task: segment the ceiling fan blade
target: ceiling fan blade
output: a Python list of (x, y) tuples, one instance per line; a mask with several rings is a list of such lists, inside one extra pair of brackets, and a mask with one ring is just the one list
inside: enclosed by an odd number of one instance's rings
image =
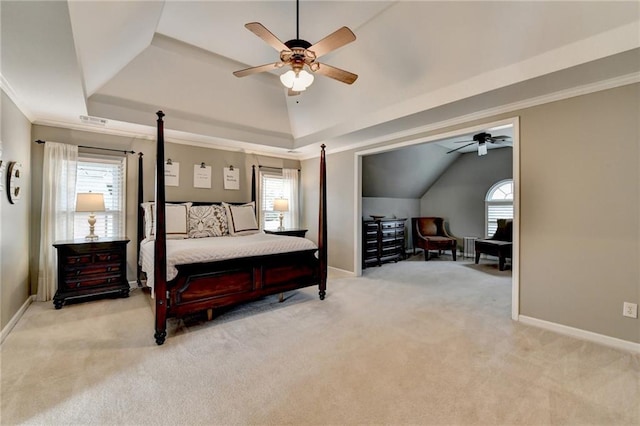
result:
[(243, 77), (257, 73), (269, 71), (275, 69), (281, 68), (284, 64), (281, 62), (277, 62), (275, 63), (267, 64), (259, 66), (247, 68), (242, 70), (234, 71), (233, 74), (237, 77)]
[(454, 143), (474, 143), (477, 141), (469, 140), (464, 140), (460, 141), (454, 141)]
[(279, 52), (291, 50), (287, 46), (265, 27), (261, 24), (257, 22), (245, 23), (245, 27), (262, 39), (276, 50)]
[(355, 40), (356, 38), (355, 34), (347, 27), (341, 27), (341, 28), (330, 34), (307, 49), (314, 52), (317, 58), (318, 58)]
[(476, 143), (477, 142), (472, 142), (465, 145), (449, 151), (445, 154), (449, 154), (465, 148), (472, 145)]
[(334, 67), (324, 64), (318, 63), (314, 63), (318, 65), (317, 69), (313, 72), (342, 82), (347, 84), (351, 84), (356, 81), (358, 77), (357, 75), (347, 71)]
[(511, 137), (506, 135), (502, 135), (498, 136), (493, 136), (486, 139), (488, 139), (493, 142), (501, 142), (506, 140), (511, 139)]

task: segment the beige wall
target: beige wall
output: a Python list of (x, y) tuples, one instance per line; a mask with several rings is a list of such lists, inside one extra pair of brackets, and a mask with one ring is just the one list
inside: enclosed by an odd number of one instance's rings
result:
[[(180, 164), (179, 187), (167, 187), (167, 201), (218, 201), (241, 202), (250, 200), (251, 165), (277, 167), (300, 168), (300, 161), (269, 157), (166, 142), (165, 157)], [(33, 125), (33, 139), (90, 146), (130, 150), (143, 153), (143, 199), (147, 201), (155, 198), (155, 181), (156, 147), (155, 140), (117, 136), (45, 126)], [(138, 155), (129, 155), (127, 170), (126, 234), (130, 241), (128, 247), (127, 276), (130, 281), (136, 280), (137, 218), (138, 182)], [(39, 242), (37, 238), (40, 231), (40, 199), (42, 191), (41, 174), (37, 180), (34, 175), (33, 187), (34, 205), (32, 216), (34, 235), (31, 246), (31, 262), (32, 272), (37, 277)], [(212, 167), (212, 189), (193, 188), (193, 166), (202, 162)], [(241, 190), (224, 190), (222, 182), (223, 168), (232, 165), (241, 169)], [(43, 145), (33, 144), (33, 169), (42, 169)], [(37, 283), (35, 278), (32, 283), (32, 292), (36, 292)]]
[(16, 204), (10, 204), (6, 191), (6, 166), (3, 176), (4, 189), (0, 194), (0, 330), (4, 328), (29, 297), (29, 223), (31, 174), (30, 159), (31, 137), (31, 124), (2, 90), (0, 111), (1, 121), (2, 161), (8, 163), (14, 161), (22, 163), (23, 169), (23, 174), (21, 190), (25, 192)]
[[(640, 127), (640, 84), (634, 84), (543, 105), (439, 130), (435, 134), (515, 116), (520, 116), (520, 314), (625, 340), (640, 343), (640, 320), (622, 317), (623, 301), (640, 303)], [(354, 272), (354, 204), (361, 201), (354, 199), (354, 150), (327, 155), (328, 177), (329, 265)], [(303, 161), (305, 201), (313, 201), (317, 196), (316, 158)], [(313, 223), (315, 211), (306, 210), (306, 220)]]

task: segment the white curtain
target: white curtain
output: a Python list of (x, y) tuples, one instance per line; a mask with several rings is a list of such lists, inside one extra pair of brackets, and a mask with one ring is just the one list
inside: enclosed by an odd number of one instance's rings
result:
[(296, 169), (283, 169), (282, 173), (283, 177), (283, 197), (289, 200), (289, 209), (288, 214), (285, 214), (284, 221), (284, 228), (299, 228), (299, 171)]
[(46, 142), (44, 149), (42, 188), (41, 230), (37, 301), (47, 301), (53, 299), (57, 288), (56, 281), (57, 260), (56, 253), (53, 243), (57, 241), (73, 239), (74, 231), (73, 225), (74, 221), (75, 204), (76, 174), (78, 155), (78, 147), (73, 145)]

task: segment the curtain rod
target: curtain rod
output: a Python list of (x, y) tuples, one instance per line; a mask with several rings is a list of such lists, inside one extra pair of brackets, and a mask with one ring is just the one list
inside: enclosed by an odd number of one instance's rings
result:
[[(126, 154), (134, 154), (137, 152), (130, 150), (132, 151), (114, 149), (86, 146), (82, 145), (78, 145), (79, 148), (84, 148), (100, 150), (116, 152), (120, 152)], [(43, 144), (46, 142), (42, 140), (36, 140), (35, 142), (39, 144)]]
[[(284, 170), (284, 168), (274, 167), (268, 166), (258, 165), (258, 168), (266, 168), (274, 170)], [(299, 168), (296, 170), (301, 171)]]

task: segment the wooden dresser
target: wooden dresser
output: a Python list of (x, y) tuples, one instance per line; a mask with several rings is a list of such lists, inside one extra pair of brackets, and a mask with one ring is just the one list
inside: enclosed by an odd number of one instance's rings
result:
[(56, 309), (60, 309), (68, 298), (72, 298), (105, 295), (128, 296), (130, 287), (126, 277), (126, 246), (130, 240), (122, 238), (102, 238), (96, 241), (88, 241), (81, 239), (57, 242), (53, 244), (57, 251), (58, 262), (57, 281), (57, 291), (53, 300)]
[(383, 263), (392, 261), (396, 262), (405, 258), (405, 218), (398, 218), (396, 219), (364, 220), (362, 230), (363, 240), (362, 247), (363, 251), (362, 258), (362, 265), (363, 269), (369, 266), (375, 265), (379, 266)]

